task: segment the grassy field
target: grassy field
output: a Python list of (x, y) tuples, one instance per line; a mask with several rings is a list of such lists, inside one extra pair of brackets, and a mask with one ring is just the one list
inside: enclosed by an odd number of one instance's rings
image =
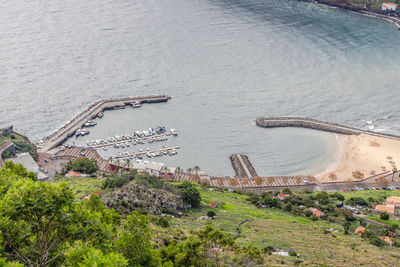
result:
[[(351, 232), (349, 235), (344, 235), (342, 226), (321, 220), (314, 222), (306, 217), (299, 216), (277, 209), (265, 208), (259, 209), (246, 200), (247, 196), (232, 192), (219, 192), (206, 189), (200, 189), (202, 200), (202, 207), (186, 213), (183, 217), (169, 218), (170, 226), (166, 229), (151, 223), (152, 233), (154, 244), (159, 244), (161, 240), (174, 236), (182, 239), (198, 232), (208, 224), (226, 231), (236, 238), (237, 245), (254, 245), (261, 249), (270, 246), (287, 250), (291, 249), (298, 253), (299, 257), (287, 257), (276, 255), (265, 255), (265, 261), (264, 266), (392, 266), (400, 266), (400, 253), (395, 248), (387, 247), (380, 248), (370, 244), (359, 236)], [(55, 182), (65, 181), (76, 193), (78, 198), (92, 192), (100, 190), (103, 179), (83, 178), (64, 178)], [(373, 197), (394, 193), (386, 191), (360, 191), (358, 192), (344, 192), (347, 198), (354, 196), (369, 196), (369, 192)], [(215, 219), (199, 220), (199, 216), (205, 216), (209, 210), (213, 210), (217, 214)], [(220, 203), (218, 208), (212, 208), (207, 205), (211, 201)], [(249, 219), (253, 220), (241, 225), (238, 233), (238, 224)], [(332, 229), (328, 233), (325, 229)]]
[(84, 196), (97, 191), (101, 190), (101, 186), (103, 181), (104, 181), (104, 178), (100, 178), (78, 177), (72, 177), (70, 178), (63, 178), (52, 182), (58, 183), (60, 182), (64, 182), (75, 192), (76, 196), (76, 198), (81, 198)]
[[(313, 222), (308, 218), (296, 215), (277, 209), (259, 209), (246, 201), (246, 196), (230, 192), (217, 192), (206, 190), (201, 190), (203, 205), (211, 201), (223, 202), (220, 208), (205, 207), (189, 212), (184, 218), (171, 218), (171, 225), (188, 235), (196, 232), (209, 223), (218, 228), (226, 231), (235, 236), (237, 235), (237, 224), (247, 219), (254, 219), (240, 226), (240, 233), (235, 241), (240, 245), (255, 245), (261, 249), (269, 245), (276, 248), (291, 249), (300, 254), (300, 258), (271, 255), (267, 255), (267, 266), (293, 266), (299, 259), (304, 266), (385, 266), (392, 265), (397, 267), (400, 263), (400, 254), (393, 248), (380, 248), (373, 246), (357, 235), (344, 235), (341, 226), (324, 221)], [(208, 210), (214, 210), (217, 215), (215, 220), (198, 220), (199, 216), (206, 215)], [(334, 228), (333, 232), (324, 235), (323, 229)], [(385, 257), (385, 263), (380, 259)]]
[(361, 197), (365, 199), (369, 198), (367, 197), (382, 198), (386, 198), (390, 196), (400, 196), (400, 190), (363, 190), (361, 191), (357, 191), (343, 192), (339, 192), (344, 195), (346, 200), (347, 199), (353, 197)]

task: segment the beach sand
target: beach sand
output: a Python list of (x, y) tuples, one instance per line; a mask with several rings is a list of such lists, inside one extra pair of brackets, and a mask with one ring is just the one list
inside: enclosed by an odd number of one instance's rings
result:
[(357, 180), (382, 173), (388, 171), (392, 171), (394, 166), (399, 166), (400, 160), (400, 141), (388, 138), (380, 137), (368, 134), (362, 134), (360, 135), (337, 135), (337, 145), (335, 159), (333, 163), (322, 173), (315, 176), (320, 180), (326, 182), (333, 182), (345, 181), (349, 179)]

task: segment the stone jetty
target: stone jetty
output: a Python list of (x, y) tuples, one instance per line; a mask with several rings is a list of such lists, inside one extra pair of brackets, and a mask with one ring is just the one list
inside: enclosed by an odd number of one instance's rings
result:
[(290, 127), (295, 127), (312, 129), (340, 134), (349, 135), (359, 135), (363, 133), (380, 137), (389, 138), (397, 140), (400, 140), (400, 136), (388, 134), (372, 132), (372, 131), (363, 130), (335, 123), (326, 122), (313, 119), (297, 117), (270, 117), (266, 118), (260, 118), (256, 119), (256, 125), (260, 127), (267, 128)]
[(230, 156), (231, 163), (233, 168), (234, 168), (236, 175), (236, 177), (241, 178), (249, 178), (256, 177), (258, 176), (254, 168), (246, 155), (236, 154), (234, 154)]
[(72, 137), (79, 128), (85, 123), (89, 120), (96, 118), (98, 114), (106, 110), (124, 108), (128, 106), (131, 106), (136, 103), (144, 104), (145, 103), (154, 103), (167, 102), (171, 97), (167, 95), (151, 95), (153, 96), (135, 97), (131, 97), (112, 99), (101, 100), (91, 105), (85, 110), (78, 115), (64, 126), (44, 139), (44, 140), (37, 145), (40, 152), (46, 152), (56, 147), (66, 141), (70, 137)]

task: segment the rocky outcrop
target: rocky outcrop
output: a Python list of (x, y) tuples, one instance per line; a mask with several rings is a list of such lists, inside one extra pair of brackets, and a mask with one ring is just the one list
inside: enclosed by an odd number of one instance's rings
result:
[(189, 210), (192, 207), (188, 204), (184, 203), (180, 196), (174, 194), (166, 190), (162, 189), (149, 188), (140, 184), (131, 183), (116, 190), (102, 196), (102, 199), (108, 208), (114, 208), (119, 214), (128, 215), (134, 210), (141, 209), (155, 215), (159, 215), (163, 213), (175, 213), (181, 211)]

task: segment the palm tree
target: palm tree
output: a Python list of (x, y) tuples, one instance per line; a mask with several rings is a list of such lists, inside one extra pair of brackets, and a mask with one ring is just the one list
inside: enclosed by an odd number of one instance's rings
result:
[(188, 168), (187, 171), (190, 175), (192, 171), (192, 168)]
[(178, 174), (182, 172), (182, 169), (180, 167), (176, 167), (174, 171), (175, 174)]
[(200, 167), (196, 165), (196, 166), (193, 167), (193, 172), (194, 170), (197, 176), (198, 174), (198, 172), (201, 171)]
[(394, 180), (394, 176), (397, 171), (397, 168), (395, 167), (393, 167), (392, 172), (392, 183)]
[(119, 171), (120, 167), (120, 161), (118, 158), (116, 161), (116, 166), (117, 164), (116, 169), (117, 167), (117, 173)]
[(129, 158), (125, 160), (127, 161), (126, 162), (125, 167), (127, 167), (127, 169), (131, 169), (130, 168), (131, 163)]

